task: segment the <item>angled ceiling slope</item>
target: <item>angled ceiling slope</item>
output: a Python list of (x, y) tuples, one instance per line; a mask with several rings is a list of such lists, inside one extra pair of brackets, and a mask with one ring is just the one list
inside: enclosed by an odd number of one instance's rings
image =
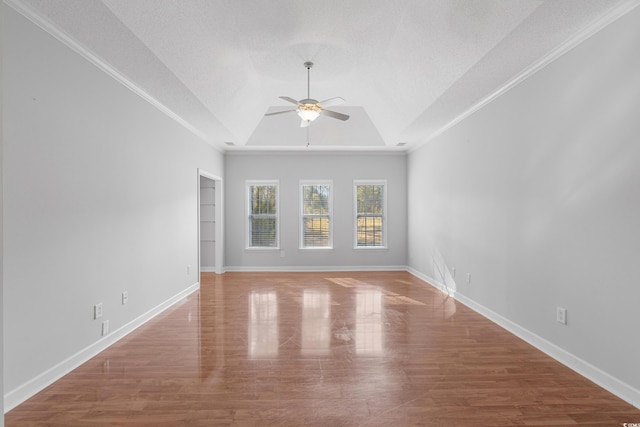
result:
[[(373, 0), (307, 2), (284, 0), (279, 2), (166, 0), (4, 0), (9, 4), (100, 66), (215, 147), (228, 150), (302, 149), (308, 144), (315, 149), (406, 150), (427, 141), (504, 90), (637, 5), (639, 0), (459, 0), (455, 1)], [(310, 125), (308, 135), (295, 114), (264, 117), (266, 113), (292, 106), (277, 98), (283, 94), (298, 99), (306, 98), (307, 78), (304, 61), (313, 61), (311, 98), (326, 99), (341, 95), (347, 103), (330, 109), (352, 116), (346, 123), (321, 116)]]

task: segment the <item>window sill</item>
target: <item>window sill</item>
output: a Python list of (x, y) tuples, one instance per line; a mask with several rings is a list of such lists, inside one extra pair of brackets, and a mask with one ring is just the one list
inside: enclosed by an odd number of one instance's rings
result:
[(387, 246), (357, 246), (352, 249), (359, 251), (361, 250), (364, 251), (385, 251), (389, 249)]
[(245, 247), (244, 251), (255, 252), (274, 251), (278, 251), (281, 249), (278, 247)]
[(325, 251), (328, 252), (332, 251), (335, 249), (332, 247), (304, 247), (306, 248), (299, 247), (298, 250), (300, 251), (321, 252)]

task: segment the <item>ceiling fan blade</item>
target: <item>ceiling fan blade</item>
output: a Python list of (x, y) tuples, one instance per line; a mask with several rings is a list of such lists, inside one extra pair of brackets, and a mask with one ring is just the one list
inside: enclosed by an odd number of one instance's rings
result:
[(346, 101), (343, 98), (339, 97), (335, 97), (320, 102), (319, 104), (324, 108), (342, 104)]
[(310, 125), (310, 121), (309, 121), (302, 119), (301, 122), (300, 126), (301, 128), (306, 127), (308, 127)]
[(285, 96), (280, 96), (279, 98), (294, 104), (297, 105), (298, 105), (298, 101), (292, 98)]
[(273, 112), (269, 113), (265, 113), (264, 116), (269, 116), (281, 114), (285, 113), (294, 112), (297, 110), (285, 110), (283, 111)]
[(326, 110), (327, 109), (320, 111), (320, 114), (328, 116), (334, 118), (344, 121), (348, 120), (350, 116), (345, 114), (339, 113), (334, 111)]

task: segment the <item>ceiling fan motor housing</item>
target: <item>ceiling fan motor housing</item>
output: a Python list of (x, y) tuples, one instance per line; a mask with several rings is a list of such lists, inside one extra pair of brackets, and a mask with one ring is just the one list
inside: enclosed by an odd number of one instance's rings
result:
[(321, 105), (320, 105), (318, 100), (307, 98), (309, 99), (303, 99), (299, 101), (299, 105), (307, 107), (304, 109), (322, 109)]

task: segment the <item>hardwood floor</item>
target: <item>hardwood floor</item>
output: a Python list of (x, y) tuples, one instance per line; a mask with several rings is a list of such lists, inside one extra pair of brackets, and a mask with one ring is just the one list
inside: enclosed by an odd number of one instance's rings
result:
[(254, 425), (373, 426), (437, 425), (448, 426), (551, 425), (617, 425), (640, 422), (640, 410), (621, 400), (408, 273), (401, 272), (335, 273), (249, 273), (203, 274), (201, 289), (7, 414), (6, 426), (42, 425), (75, 426), (133, 425), (166, 426)]

